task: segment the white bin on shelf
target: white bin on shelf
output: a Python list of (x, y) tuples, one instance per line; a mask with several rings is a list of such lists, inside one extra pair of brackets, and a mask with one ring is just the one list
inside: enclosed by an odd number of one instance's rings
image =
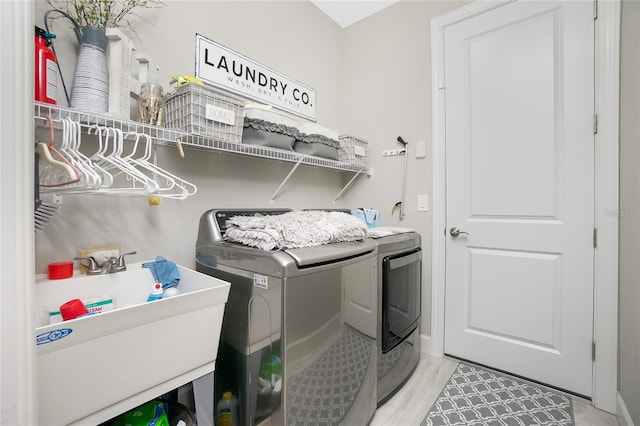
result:
[(339, 138), (340, 142), (339, 161), (364, 168), (366, 168), (368, 163), (368, 142), (361, 138), (350, 135), (341, 135)]
[(193, 134), (215, 139), (221, 142), (240, 143), (242, 139), (243, 125), (243, 107), (244, 101), (240, 98), (232, 95), (224, 90), (205, 84), (185, 83), (166, 95), (164, 108), (165, 116), (165, 127), (171, 129), (179, 129)]
[[(77, 424), (98, 424), (206, 374), (214, 371), (224, 309), (229, 293), (229, 283), (183, 267), (178, 266), (181, 278), (178, 287), (180, 294), (171, 298), (150, 302), (146, 300), (154, 282), (152, 274), (139, 263), (128, 266), (128, 271), (90, 277), (83, 275), (56, 281), (43, 280), (36, 283), (38, 318), (36, 335), (41, 343), (37, 345), (38, 363), (39, 423), (48, 425)], [(111, 311), (48, 326), (48, 312), (69, 300), (96, 298), (106, 295), (113, 296), (116, 307)]]

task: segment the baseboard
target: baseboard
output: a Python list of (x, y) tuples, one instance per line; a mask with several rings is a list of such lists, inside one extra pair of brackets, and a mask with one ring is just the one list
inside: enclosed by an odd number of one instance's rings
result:
[(619, 392), (617, 392), (616, 397), (616, 415), (617, 421), (620, 426), (634, 426), (634, 424), (626, 405), (624, 400)]
[(420, 352), (426, 354), (431, 354), (431, 338), (432, 337), (421, 334), (420, 337)]

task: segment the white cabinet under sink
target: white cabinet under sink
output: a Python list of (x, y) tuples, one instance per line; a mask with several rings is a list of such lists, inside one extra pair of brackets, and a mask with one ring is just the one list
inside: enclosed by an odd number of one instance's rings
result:
[[(157, 301), (145, 302), (154, 282), (151, 272), (137, 264), (128, 265), (128, 271), (111, 274), (93, 276), (79, 275), (61, 280), (39, 280), (36, 285), (37, 319), (36, 336), (40, 337), (37, 347), (38, 372), (39, 423), (48, 425), (77, 424), (98, 424), (189, 382), (214, 371), (224, 309), (229, 293), (229, 283), (180, 266), (179, 295)], [(105, 296), (112, 296), (115, 304), (114, 310), (50, 325), (48, 312), (69, 300), (78, 298), (83, 300)]]

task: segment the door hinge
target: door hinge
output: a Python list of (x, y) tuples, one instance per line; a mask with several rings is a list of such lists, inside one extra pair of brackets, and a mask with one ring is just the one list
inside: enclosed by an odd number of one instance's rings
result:
[(593, 133), (596, 134), (598, 133), (598, 117), (597, 113), (594, 113), (593, 118)]
[(596, 359), (596, 345), (595, 341), (593, 342), (592, 343), (592, 361), (595, 361)]
[(596, 0), (594, 0), (594, 13), (593, 18), (595, 21), (598, 17), (598, 1)]
[(593, 247), (596, 248), (597, 248), (597, 228), (594, 228), (593, 231)]

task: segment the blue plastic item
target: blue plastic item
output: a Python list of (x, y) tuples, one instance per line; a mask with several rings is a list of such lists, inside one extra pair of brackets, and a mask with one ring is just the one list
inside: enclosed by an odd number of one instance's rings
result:
[(149, 295), (147, 299), (147, 302), (162, 299), (163, 295), (163, 291), (162, 286), (160, 283), (155, 283), (152, 291)]
[(357, 208), (351, 210), (351, 214), (356, 217), (360, 219), (366, 224), (368, 228), (374, 228), (379, 226), (380, 219), (380, 215), (378, 210), (367, 208)]
[(163, 289), (177, 286), (180, 280), (180, 275), (176, 264), (161, 256), (157, 256), (155, 260), (156, 261), (143, 263), (142, 267), (150, 269), (150, 270), (153, 275), (156, 282), (161, 284)]

